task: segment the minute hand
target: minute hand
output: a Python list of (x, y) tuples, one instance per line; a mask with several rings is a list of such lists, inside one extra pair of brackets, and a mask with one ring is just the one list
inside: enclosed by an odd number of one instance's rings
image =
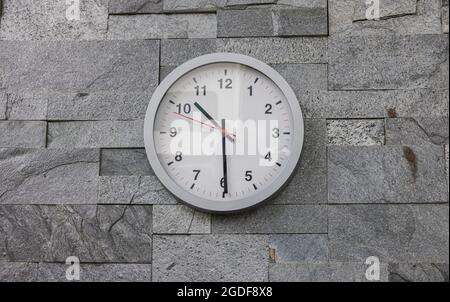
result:
[[(194, 102), (194, 106), (209, 120), (210, 120), (212, 124), (216, 127), (220, 129), (222, 129), (223, 132), (226, 133), (226, 129), (219, 125), (217, 121), (199, 104), (200, 103)], [(226, 137), (232, 142), (234, 142), (234, 137), (228, 134), (226, 134)]]

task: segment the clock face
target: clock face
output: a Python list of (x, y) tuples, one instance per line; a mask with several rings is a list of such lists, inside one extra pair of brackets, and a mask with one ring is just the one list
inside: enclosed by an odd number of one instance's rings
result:
[(183, 65), (170, 74), (157, 89), (150, 103), (145, 122), (145, 139), (148, 156), (155, 173), (165, 186), (181, 200), (197, 208), (209, 211), (226, 212), (241, 210), (255, 205), (271, 197), (285, 185), (292, 174), (298, 162), (303, 142), (303, 121), (300, 108), (293, 92), (281, 76), (268, 66), (261, 62), (245, 56), (232, 54), (214, 54), (197, 58)]

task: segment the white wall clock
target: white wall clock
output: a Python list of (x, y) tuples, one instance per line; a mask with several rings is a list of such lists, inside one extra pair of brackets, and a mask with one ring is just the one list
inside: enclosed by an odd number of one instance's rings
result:
[(191, 206), (205, 211), (226, 213), (244, 210), (255, 206), (275, 196), (287, 185), (299, 162), (304, 138), (304, 125), (302, 113), (297, 98), (288, 84), (279, 73), (263, 62), (247, 56), (228, 53), (216, 53), (195, 58), (178, 67), (165, 78), (153, 94), (147, 110), (144, 127), (145, 146), (149, 161), (157, 177), (167, 189), (179, 199)]

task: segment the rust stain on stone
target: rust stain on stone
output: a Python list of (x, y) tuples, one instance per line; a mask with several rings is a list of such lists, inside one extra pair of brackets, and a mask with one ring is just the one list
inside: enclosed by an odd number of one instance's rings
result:
[(277, 261), (276, 249), (274, 248), (269, 248), (269, 259), (271, 263), (276, 263)]
[(387, 110), (387, 116), (390, 118), (397, 118), (398, 116), (398, 115), (395, 108), (391, 108)]
[(404, 146), (403, 149), (403, 155), (404, 157), (408, 162), (410, 166), (414, 181), (416, 180), (417, 172), (417, 157), (413, 150), (409, 147), (408, 146)]

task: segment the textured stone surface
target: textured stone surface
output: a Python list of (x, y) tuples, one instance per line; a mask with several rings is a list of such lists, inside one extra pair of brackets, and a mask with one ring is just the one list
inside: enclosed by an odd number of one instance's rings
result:
[(326, 206), (318, 205), (265, 205), (251, 212), (230, 215), (226, 216), (222, 215), (212, 215), (212, 233), (259, 233), (263, 234), (280, 233), (327, 233), (327, 210)]
[(175, 198), (165, 189), (155, 176), (148, 176), (144, 177), (134, 176), (103, 176), (99, 178), (98, 202), (102, 204), (172, 204), (176, 203)]
[(112, 176), (135, 175), (143, 176), (148, 175), (155, 175), (148, 161), (145, 149), (102, 149), (101, 154), (101, 162), (100, 171), (101, 175), (106, 176)]
[(449, 112), (449, 98), (448, 89), (418, 89), (416, 90), (389, 90), (367, 91), (302, 91), (296, 94), (302, 106), (303, 114), (308, 118), (373, 118), (396, 117), (413, 117), (448, 116)]
[(76, 150), (72, 151), (37, 149), (0, 149), (0, 189), (0, 204), (61, 204), (96, 203), (99, 156), (98, 150)]
[(153, 232), (156, 234), (207, 234), (211, 232), (211, 218), (210, 214), (202, 213), (184, 205), (155, 205), (153, 208)]
[(0, 93), (0, 120), (6, 118), (6, 112), (7, 98), (6, 94), (2, 93)]
[[(390, 17), (402, 16), (407, 15), (415, 14), (417, 11), (417, 0), (382, 0), (379, 4), (379, 15), (380, 19), (384, 19)], [(372, 6), (367, 5), (365, 0), (355, 0), (354, 9), (354, 14), (353, 21), (365, 20), (367, 19), (366, 14), (366, 10)]]
[[(417, 11), (414, 15), (409, 13), (403, 14), (396, 14), (395, 10), (408, 10), (408, 8), (400, 8), (399, 4), (406, 1), (403, 0), (399, 1), (396, 0), (388, 1), (399, 7), (392, 9), (394, 7), (384, 6), (387, 8), (381, 10), (381, 16), (388, 14), (395, 14), (391, 16), (384, 16), (383, 20), (358, 21), (354, 23), (355, 13), (355, 0), (328, 0), (329, 24), (329, 31), (331, 36), (366, 36), (377, 35), (381, 36), (392, 35), (409, 35), (432, 34), (439, 34), (442, 32), (441, 25), (441, 0), (417, 0)], [(356, 6), (356, 18), (359, 18), (360, 10)], [(380, 1), (380, 8), (383, 8), (383, 1)]]
[(389, 281), (394, 282), (449, 282), (449, 264), (447, 263), (401, 263), (402, 264), (394, 263), (390, 263), (388, 267), (389, 273)]
[(64, 262), (68, 256), (77, 256), (81, 262), (127, 262), (150, 263), (152, 250), (152, 220), (151, 207), (147, 206), (60, 206), (12, 205), (1, 205), (0, 210), (0, 230), (4, 237), (0, 244), (0, 250), (5, 258), (10, 261), (51, 262)]
[(357, 146), (370, 145), (384, 145), (385, 131), (384, 120), (329, 120), (327, 123), (327, 127), (328, 145), (353, 145)]
[(394, 146), (390, 147), (382, 146), (330, 146), (328, 153), (328, 202), (333, 203), (419, 203), (448, 202), (448, 196), (446, 180), (444, 152), (442, 146), (423, 145), (425, 146)]
[(449, 232), (448, 228), (449, 218), (449, 209), (447, 205), (339, 205), (337, 206), (329, 206), (329, 223), (330, 259), (334, 261), (363, 261), (370, 256), (378, 256), (381, 262), (412, 262), (447, 263), (449, 256)]
[(6, 115), (8, 119), (13, 120), (45, 120), (47, 117), (47, 104), (48, 100), (46, 95), (36, 95), (31, 93), (19, 94), (14, 94), (12, 93), (7, 95), (7, 108)]
[(443, 33), (449, 33), (449, 7), (447, 2), (447, 5), (442, 7), (442, 29)]
[(154, 235), (154, 244), (153, 281), (203, 281), (207, 282), (244, 281), (267, 281), (268, 269), (267, 259), (268, 255), (267, 237), (258, 235), (174, 235), (164, 236)]
[(210, 53), (218, 52), (217, 41), (214, 39), (169, 39), (167, 40), (161, 40), (161, 66), (177, 66), (182, 64), (187, 61), (196, 57)]
[(109, 14), (126, 14), (149, 13), (158, 13), (162, 12), (163, 8), (163, 4), (164, 0), (125, 0), (127, 1), (121, 0), (109, 0)]
[(305, 135), (301, 159), (299, 168), (304, 169), (312, 167), (326, 167), (326, 152), (327, 138), (326, 119), (305, 119)]
[(108, 24), (108, 38), (111, 39), (157, 39), (180, 38), (215, 38), (217, 35), (217, 22), (215, 14), (192, 14), (182, 15), (174, 14), (170, 15), (160, 14), (151, 14), (149, 15), (114, 15), (110, 16)]
[(0, 148), (6, 148), (4, 147), (15, 148), (45, 148), (46, 140), (46, 129), (47, 123), (38, 121), (0, 121)]
[(204, 12), (215, 11), (221, 8), (237, 6), (242, 6), (264, 4), (272, 4), (278, 2), (275, 0), (164, 0), (164, 11), (169, 12)]
[(98, 121), (66, 122), (49, 122), (48, 127), (48, 135), (47, 146), (50, 148), (120, 148), (124, 147), (137, 148), (144, 146), (143, 137), (143, 121), (140, 120), (136, 121)]
[(449, 72), (448, 59), (448, 38), (442, 35), (417, 35), (413, 36), (382, 36), (335, 38), (329, 40), (329, 89), (334, 90), (386, 89), (398, 89), (427, 88), (431, 87), (448, 89)]
[(108, 41), (60, 42), (24, 41), (20, 42), (0, 41), (0, 89), (7, 89), (16, 92), (34, 92), (50, 90), (62, 92), (82, 92), (127, 91), (138, 92), (146, 90), (150, 87), (154, 87), (158, 84), (159, 50), (159, 41)]
[(300, 235), (296, 234), (278, 234), (276, 235), (270, 235), (269, 240), (269, 245), (270, 253), (269, 251), (270, 261), (274, 263), (306, 262), (327, 261), (328, 257), (328, 239), (326, 235), (314, 235), (304, 234)]
[(423, 117), (421, 118), (406, 118), (386, 119), (386, 144), (393, 145), (410, 144), (417, 145), (428, 144), (443, 145), (449, 143), (449, 117), (435, 117), (429, 118)]
[(128, 92), (118, 93), (114, 92), (96, 93), (72, 93), (68, 94), (56, 93), (52, 93), (48, 98), (48, 120), (78, 120), (131, 120), (144, 119), (146, 110), (154, 89), (149, 89), (148, 91), (138, 92)]
[[(365, 276), (365, 273), (368, 267), (364, 262), (329, 262), (322, 261), (318, 262), (281, 263), (279, 263), (270, 265), (269, 272), (269, 281), (274, 282), (369, 282)], [(384, 282), (388, 280), (387, 265), (381, 263), (380, 268), (380, 281)]]
[(274, 199), (273, 203), (278, 204), (312, 204), (327, 203), (327, 174), (326, 167), (313, 167), (302, 168), (301, 164), (300, 167), (295, 174), (288, 186)]
[(286, 9), (279, 9), (275, 10), (273, 15), (274, 29), (274, 35), (279, 36), (326, 36), (328, 33), (328, 15), (326, 7), (321, 7), (317, 8)]
[(272, 66), (278, 71), (290, 85), (291, 87), (297, 95), (301, 95), (304, 90), (327, 90), (327, 64), (276, 64)]
[(249, 37), (270, 36), (274, 36), (274, 28), (272, 11), (267, 9), (248, 9), (246, 10), (220, 10), (217, 12), (218, 34), (219, 37)]
[(79, 20), (73, 20), (71, 12), (71, 6), (64, 1), (42, 0), (38, 1), (32, 0), (3, 0), (3, 13), (0, 30), (0, 40), (65, 40), (98, 40), (104, 38), (107, 30), (108, 10), (107, 6), (108, 0), (86, 1), (79, 1), (80, 5), (80, 16)]

